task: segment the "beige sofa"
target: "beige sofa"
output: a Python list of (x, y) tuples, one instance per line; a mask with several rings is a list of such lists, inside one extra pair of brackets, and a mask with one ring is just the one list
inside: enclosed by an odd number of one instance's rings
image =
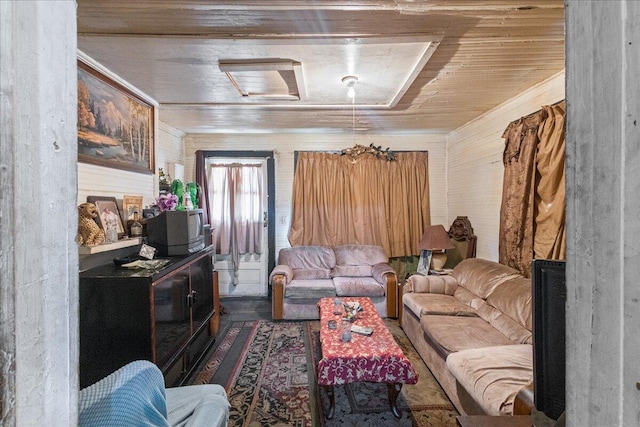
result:
[(319, 313), (317, 305), (318, 300), (324, 297), (344, 297), (349, 296), (370, 297), (381, 317), (397, 317), (397, 275), (388, 263), (388, 257), (382, 247), (369, 245), (342, 245), (333, 247), (323, 246), (302, 246), (280, 249), (278, 263), (270, 275), (270, 281), (272, 288), (272, 315), (275, 320), (286, 319), (319, 319)]
[(532, 403), (515, 399), (517, 395), (528, 396), (524, 392), (533, 380), (531, 281), (510, 268), (491, 261), (473, 258), (463, 261), (455, 267), (450, 275), (438, 276), (412, 275), (401, 289), (400, 294), (401, 301), (400, 320), (402, 328), (460, 413), (465, 414), (512, 415), (529, 411)]

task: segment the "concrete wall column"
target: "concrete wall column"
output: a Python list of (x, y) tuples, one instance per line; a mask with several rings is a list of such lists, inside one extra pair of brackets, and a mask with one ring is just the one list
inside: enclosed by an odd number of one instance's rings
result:
[(567, 81), (567, 276), (568, 295), (567, 312), (567, 414), (569, 426), (637, 426), (640, 422), (640, 268), (640, 132), (640, 4), (632, 0), (617, 1), (596, 0), (566, 3), (567, 41), (566, 45)]
[(77, 425), (78, 365), (78, 250), (74, 240), (77, 227), (77, 136), (76, 1), (32, 1), (10, 0), (0, 2), (0, 312), (0, 424), (8, 426)]

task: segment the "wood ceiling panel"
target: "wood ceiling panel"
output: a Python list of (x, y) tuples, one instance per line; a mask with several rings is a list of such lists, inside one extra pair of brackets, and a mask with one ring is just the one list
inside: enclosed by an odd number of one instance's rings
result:
[[(279, 132), (352, 132), (352, 113), (350, 109), (305, 109), (303, 103), (292, 102), (288, 107), (226, 106), (225, 97), (238, 94), (207, 74), (214, 71), (218, 50), (203, 50), (203, 40), (225, 45), (227, 58), (239, 44), (257, 54), (273, 38), (299, 42), (321, 36), (329, 43), (349, 38), (414, 37), (438, 36), (439, 46), (393, 109), (357, 109), (356, 127), (365, 132), (403, 132), (450, 131), (564, 69), (564, 4), (562, 0), (314, 0), (242, 0), (232, 1), (188, 0), (170, 1), (78, 0), (78, 43), (81, 50), (161, 102), (160, 120), (186, 132)], [(388, 87), (390, 83), (381, 64), (374, 80), (363, 82), (359, 90)], [(136, 43), (146, 54), (122, 55), (121, 49), (134, 51)], [(184, 82), (188, 82), (198, 90), (185, 89)], [(311, 94), (323, 87), (306, 87)], [(203, 95), (216, 94), (215, 101)], [(328, 76), (330, 82), (341, 76)], [(388, 57), (389, 64), (398, 59)]]

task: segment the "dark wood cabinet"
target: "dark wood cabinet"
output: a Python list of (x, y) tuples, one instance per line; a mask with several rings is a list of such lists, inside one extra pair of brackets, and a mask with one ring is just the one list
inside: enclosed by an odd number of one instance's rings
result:
[(167, 265), (157, 270), (131, 270), (110, 264), (99, 266), (80, 273), (79, 309), (80, 331), (80, 387), (85, 388), (131, 361), (143, 359), (152, 361), (162, 370), (167, 386), (179, 385), (191, 371), (212, 342), (217, 332), (218, 316), (217, 285), (217, 272), (212, 271), (211, 246), (197, 253), (186, 257), (170, 257)]

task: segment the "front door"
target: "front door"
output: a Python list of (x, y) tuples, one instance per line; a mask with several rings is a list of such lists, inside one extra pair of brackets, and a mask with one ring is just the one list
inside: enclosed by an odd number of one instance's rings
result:
[[(209, 157), (207, 161), (207, 173), (209, 180), (209, 186), (212, 234), (216, 252), (214, 260), (214, 267), (219, 276), (219, 290), (221, 296), (268, 296), (268, 266), (269, 256), (268, 233), (267, 161), (263, 158), (235, 158)], [(234, 246), (237, 241), (239, 249), (234, 263)], [(235, 226), (236, 236), (228, 235)]]

